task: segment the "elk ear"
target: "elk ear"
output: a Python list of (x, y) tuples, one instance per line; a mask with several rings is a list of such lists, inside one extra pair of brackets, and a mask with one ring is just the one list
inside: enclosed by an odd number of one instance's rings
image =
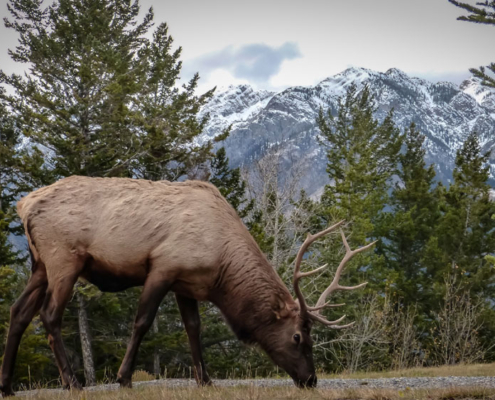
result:
[(300, 303), (298, 298), (296, 298), (295, 300), (294, 298), (295, 305), (294, 309), (296, 312), (300, 312)]
[(293, 317), (299, 314), (299, 303), (288, 303), (281, 299), (277, 297), (273, 304), (273, 311), (278, 320), (279, 319)]
[(286, 318), (290, 316), (293, 310), (291, 310), (289, 304), (277, 297), (275, 300), (273, 310), (277, 319), (281, 319)]

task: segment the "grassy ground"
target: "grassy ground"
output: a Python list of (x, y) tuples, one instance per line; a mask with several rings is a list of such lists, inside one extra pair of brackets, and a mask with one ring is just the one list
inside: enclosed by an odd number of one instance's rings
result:
[(319, 377), (323, 378), (358, 379), (372, 379), (383, 378), (406, 377), (432, 377), (455, 376), (491, 376), (495, 377), (495, 363), (489, 364), (480, 364), (464, 365), (446, 366), (426, 368), (421, 367), (403, 370), (376, 372), (366, 372), (334, 374), (319, 374)]
[[(476, 387), (467, 388), (431, 389), (412, 389), (400, 390), (364, 388), (340, 390), (319, 389), (313, 390), (300, 390), (294, 387), (257, 387), (248, 385), (229, 388), (222, 387), (202, 388), (193, 387), (181, 388), (175, 388), (159, 385), (136, 387), (130, 390), (102, 391), (75, 393), (42, 390), (28, 394), (30, 400), (129, 400), (134, 399), (141, 400), (156, 400), (160, 399), (175, 400), (212, 400), (216, 399), (237, 400), (274, 400), (278, 399), (297, 400), (319, 399), (324, 400), (408, 400), (417, 399), (440, 400), (469, 399), (486, 399), (495, 400), (495, 389), (488, 389)], [(328, 375), (319, 374), (319, 378), (362, 379), (405, 377), (477, 376), (495, 376), (495, 364), (448, 366), (432, 368), (419, 368), (397, 371)], [(134, 376), (134, 381), (143, 381), (153, 378), (149, 374), (142, 372)]]
[(233, 400), (273, 400), (277, 399), (294, 400), (338, 400), (352, 400), (356, 399), (369, 400), (410, 400), (417, 399), (440, 400), (469, 399), (485, 399), (495, 400), (495, 389), (467, 388), (420, 390), (407, 390), (401, 391), (381, 389), (371, 389), (367, 388), (347, 390), (301, 390), (294, 388), (263, 388), (251, 386), (246, 387), (224, 388), (170, 388), (158, 386), (154, 387), (143, 387), (130, 390), (122, 390), (106, 392), (89, 392), (79, 393), (57, 392), (42, 392), (28, 398), (34, 400), (156, 400), (160, 399), (175, 400), (214, 400), (218, 399)]

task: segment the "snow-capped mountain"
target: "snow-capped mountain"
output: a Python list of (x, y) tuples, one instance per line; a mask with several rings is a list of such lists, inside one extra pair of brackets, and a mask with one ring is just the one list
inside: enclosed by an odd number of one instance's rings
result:
[[(276, 149), (284, 161), (283, 171), (288, 170), (293, 163), (306, 160), (308, 167), (301, 184), (310, 194), (318, 193), (327, 181), (325, 151), (317, 141), (318, 129), (315, 121), (321, 106), (325, 112), (330, 108), (335, 115), (338, 105), (339, 97), (343, 96), (350, 84), (356, 83), (359, 89), (368, 84), (375, 97), (378, 108), (375, 116), (381, 120), (393, 107), (395, 123), (403, 130), (413, 121), (426, 137), (427, 163), (435, 163), (438, 179), (447, 182), (451, 177), (456, 151), (471, 131), (477, 131), (484, 151), (491, 150), (495, 142), (495, 93), (482, 87), (474, 77), (459, 86), (449, 82), (432, 83), (420, 78), (411, 77), (396, 68), (383, 73), (361, 68), (350, 68), (311, 87), (292, 87), (278, 93), (254, 89), (248, 85), (231, 86), (216, 93), (214, 99), (201, 111), (210, 113), (211, 119), (201, 140), (214, 136), (231, 124), (233, 128), (229, 137), (224, 143), (232, 166), (248, 166), (271, 150)], [(495, 180), (495, 155), (491, 167), (491, 177)]]

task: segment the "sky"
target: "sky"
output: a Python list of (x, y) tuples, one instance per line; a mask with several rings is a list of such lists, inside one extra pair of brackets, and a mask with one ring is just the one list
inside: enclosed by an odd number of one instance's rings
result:
[[(467, 69), (494, 62), (493, 45), (494, 27), (458, 21), (456, 17), (467, 14), (445, 0), (255, 0), (248, 1), (224, 0), (140, 0), (142, 15), (152, 5), (156, 23), (166, 22), (173, 37), (175, 46), (182, 46), (183, 76), (186, 81), (197, 71), (201, 78), (198, 91), (204, 91), (216, 86), (226, 86), (230, 84), (249, 83), (257, 88), (279, 90), (295, 85), (307, 86), (315, 84), (350, 67), (362, 67), (384, 72), (391, 68), (398, 68), (413, 76), (419, 76), (434, 82), (444, 80), (460, 83), (471, 75)], [(15, 32), (7, 29), (1, 24), (0, 29), (0, 68), (7, 72), (16, 72), (20, 68), (7, 56), (7, 49), (16, 46), (17, 38)], [(8, 16), (6, 0), (0, 0), (0, 17)]]

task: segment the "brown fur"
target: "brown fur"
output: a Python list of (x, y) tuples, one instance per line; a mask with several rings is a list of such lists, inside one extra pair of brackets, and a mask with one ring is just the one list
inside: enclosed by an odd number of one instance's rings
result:
[[(80, 276), (90, 278), (93, 271), (121, 280), (135, 280), (134, 286), (142, 285), (150, 270), (156, 270), (174, 282), (172, 290), (188, 297), (219, 302), (224, 297), (228, 298), (224, 307), (226, 314), (240, 315), (245, 296), (259, 301), (247, 305), (252, 316), (255, 307), (267, 307), (275, 302), (274, 293), (284, 301), (292, 301), (291, 296), (235, 212), (213, 185), (199, 181), (175, 183), (116, 178), (90, 178), (74, 176), (33, 192), (18, 202), (18, 212), (23, 221), (35, 262), (42, 260), (48, 267), (49, 280), (63, 275), (66, 268), (65, 259), (77, 258), (85, 263)], [(230, 313), (227, 307), (235, 305)]]
[[(190, 335), (198, 335), (196, 302), (189, 304), (187, 299), (209, 300), (219, 307), (239, 339), (249, 343), (259, 343), (279, 364), (284, 363), (271, 354), (281, 339), (274, 327), (289, 331), (287, 340), (291, 340), (293, 331), (300, 331), (306, 322), (299, 319), (298, 306), (277, 274), (268, 262), (236, 213), (213, 185), (198, 181), (187, 181), (182, 183), (158, 182), (119, 178), (91, 178), (74, 176), (35, 191), (18, 202), (18, 212), (22, 219), (33, 258), (33, 272), (38, 269), (46, 271), (47, 293), (41, 311), (42, 318), (53, 331), (53, 347), (64, 383), (70, 387), (75, 379), (70, 370), (64, 377), (65, 365), (63, 346), (58, 338), (59, 320), (68, 296), (65, 292), (79, 277), (88, 280), (104, 291), (118, 291), (133, 286), (144, 285), (135, 329), (130, 346), (119, 375), (128, 386), (137, 348), (155, 314), (148, 310), (158, 305), (167, 290), (175, 291), (188, 333), (193, 347), (197, 345)], [(3, 372), (3, 387), (10, 385), (11, 373), (8, 367)], [(199, 349), (194, 366), (204, 369)], [(18, 308), (27, 307), (19, 303)]]

